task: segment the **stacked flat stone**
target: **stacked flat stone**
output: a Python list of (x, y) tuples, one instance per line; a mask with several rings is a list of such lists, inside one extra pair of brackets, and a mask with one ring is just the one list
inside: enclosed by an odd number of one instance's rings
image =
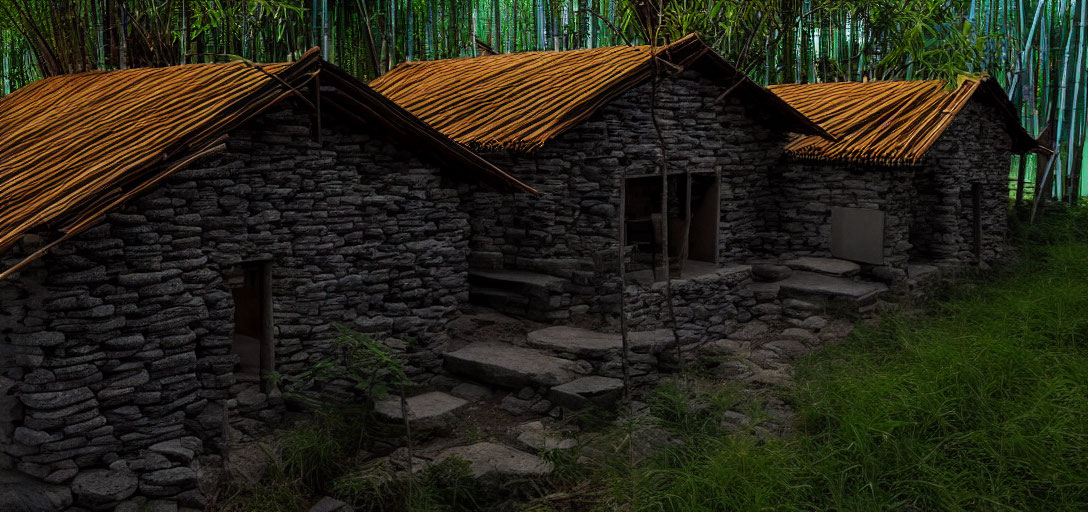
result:
[[(0, 407), (0, 470), (12, 468), (47, 482), (72, 486), (75, 505), (93, 509), (110, 508), (137, 495), (195, 506), (194, 459), (203, 452), (223, 447), (224, 422), (275, 420), (279, 401), (235, 380), (233, 288), (243, 283), (239, 263), (264, 259), (271, 264), (276, 371), (289, 378), (330, 354), (337, 334), (334, 321), (358, 330), (420, 339), (407, 353), (410, 374), (426, 378), (442, 364), (435, 351), (445, 340), (445, 325), (467, 301), (468, 217), (459, 207), (460, 197), (433, 165), (419, 161), (409, 148), (392, 146), (386, 138), (327, 120), (320, 144), (311, 137), (311, 114), (287, 104), (232, 132), (225, 152), (174, 175), (148, 194), (132, 202), (0, 284), (0, 398), (14, 407)], [(32, 237), (0, 257), (6, 267), (37, 248), (42, 240)], [(180, 443), (181, 449), (164, 448), (164, 443)]]
[(1008, 173), (1011, 155), (1011, 142), (1002, 118), (994, 108), (973, 102), (968, 104), (936, 142), (920, 165), (912, 167), (899, 167), (842, 163), (782, 162), (779, 173), (772, 173), (773, 208), (768, 209), (764, 250), (769, 255), (780, 254), (830, 256), (830, 217), (833, 206), (879, 209), (885, 212), (884, 266), (866, 270), (888, 281), (897, 281), (907, 278), (904, 270), (908, 262), (926, 261), (946, 268), (979, 263), (974, 253), (972, 183), (981, 183), (982, 262), (992, 263), (1007, 252)]
[[(462, 206), (471, 218), (473, 264), (486, 268), (515, 268), (568, 278), (569, 308), (576, 313), (617, 314), (624, 287), (618, 278), (618, 242), (623, 179), (659, 175), (662, 160), (661, 145), (651, 117), (651, 84), (643, 84), (614, 99), (586, 120), (533, 152), (485, 155), (542, 192), (539, 196), (505, 196), (487, 191), (466, 196)], [(668, 173), (721, 178), (719, 252), (721, 261), (745, 261), (762, 252), (763, 207), (769, 205), (773, 192), (768, 187), (767, 171), (779, 160), (787, 135), (770, 127), (767, 112), (736, 94), (718, 100), (728, 86), (710, 80), (695, 71), (684, 71), (668, 78), (659, 87), (656, 105), (652, 105), (664, 142)]]

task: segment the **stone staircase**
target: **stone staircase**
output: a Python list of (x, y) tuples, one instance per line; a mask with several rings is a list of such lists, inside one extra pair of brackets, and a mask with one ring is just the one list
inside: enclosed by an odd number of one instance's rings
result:
[[(444, 368), (461, 383), (447, 391), (430, 391), (407, 398), (403, 409), (399, 397), (391, 397), (376, 404), (375, 415), (392, 427), (402, 426), (406, 409), (414, 440), (426, 442), (419, 450), (422, 463), (435, 463), (453, 455), (467, 460), (475, 476), (497, 473), (510, 477), (547, 474), (552, 467), (533, 452), (556, 446), (555, 440), (550, 438), (539, 443), (527, 443), (521, 438), (546, 439), (540, 432), (518, 434), (516, 442), (484, 441), (460, 446), (427, 448), (426, 440), (439, 441), (460, 423), (473, 423), (469, 417), (474, 409), (496, 408), (516, 418), (535, 415), (540, 419), (561, 415), (560, 411), (577, 411), (591, 407), (612, 408), (622, 396), (623, 390), (620, 335), (567, 326), (552, 326), (532, 330), (515, 340), (473, 339), (466, 346), (444, 353)], [(671, 330), (630, 333), (630, 369), (635, 383), (655, 378), (658, 372), (656, 353), (669, 344), (672, 338)], [(560, 443), (568, 449), (571, 440)], [(494, 314), (484, 316), (489, 322)], [(505, 395), (500, 402), (495, 395)]]
[[(612, 408), (623, 394), (622, 336), (568, 325), (539, 325), (514, 329), (501, 322), (513, 320), (493, 312), (480, 312), (473, 321), (489, 328), (458, 337), (462, 345), (443, 354), (446, 384), (440, 387), (449, 391), (431, 391), (408, 398), (405, 403), (415, 439), (434, 438), (419, 451), (421, 459), (436, 462), (453, 455), (469, 461), (474, 475), (497, 473), (512, 477), (546, 474), (552, 469), (538, 454), (546, 443), (526, 444), (518, 438), (487, 440), (464, 444), (466, 436), (460, 435), (460, 446), (441, 445), (443, 434), (505, 414), (508, 422), (535, 416), (536, 422), (591, 407)], [(753, 318), (722, 339), (708, 343), (699, 351), (728, 356), (722, 370), (754, 385), (778, 384), (789, 379), (782, 364), (819, 346), (829, 321), (820, 316), (838, 305), (863, 316), (874, 310), (888, 286), (861, 279), (858, 264), (829, 258), (798, 258), (779, 265), (753, 265), (752, 272), (758, 281), (752, 284), (755, 306), (751, 308)], [(489, 270), (471, 272), (472, 300), (514, 316), (552, 323), (560, 317), (547, 311), (569, 311), (569, 302), (564, 302), (565, 279), (528, 272)], [(635, 385), (656, 381), (663, 366), (669, 365), (674, 338), (669, 329), (629, 333), (629, 371)], [(403, 412), (399, 397), (376, 404), (377, 417), (391, 424), (404, 424)]]
[(492, 270), (474, 269), (469, 271), (470, 301), (475, 304), (492, 308), (501, 312), (537, 321), (547, 322), (570, 318), (571, 295), (567, 290), (570, 283), (567, 279), (545, 274), (520, 270)]
[(888, 286), (883, 283), (865, 280), (860, 275), (860, 266), (853, 262), (832, 258), (804, 257), (785, 261), (780, 265), (753, 265), (753, 274), (763, 282), (754, 283), (753, 288), (758, 296), (775, 297), (784, 302), (790, 299), (809, 304), (818, 309), (834, 308), (846, 313), (867, 317), (875, 314), (880, 298), (889, 292)]

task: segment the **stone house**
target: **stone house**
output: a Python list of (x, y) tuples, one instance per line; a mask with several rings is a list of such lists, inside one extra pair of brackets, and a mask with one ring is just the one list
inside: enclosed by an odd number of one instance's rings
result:
[[(471, 293), (473, 301), (540, 320), (557, 321), (586, 314), (615, 319), (623, 297), (631, 326), (648, 329), (661, 324), (662, 245), (668, 242), (673, 276), (698, 285), (676, 284), (679, 312), (696, 329), (723, 329), (722, 320), (737, 312), (735, 303), (751, 301), (743, 292), (748, 270), (735, 265), (762, 253), (763, 205), (772, 199), (765, 170), (777, 164), (790, 132), (821, 137), (824, 131), (767, 90), (748, 79), (693, 34), (665, 47), (629, 46), (555, 52), (529, 52), (402, 64), (369, 84), (446, 135), (476, 151), (540, 191), (540, 195), (481, 193), (464, 186), (462, 206), (471, 219)], [(619, 279), (620, 245), (624, 246), (626, 285)], [(668, 205), (662, 208), (662, 189), (668, 187)], [(660, 177), (662, 164), (667, 168), (667, 185)]]
[(135, 495), (201, 507), (194, 457), (221, 449), (224, 434), (276, 416), (275, 393), (261, 394), (262, 377), (274, 371), (289, 377), (325, 355), (337, 335), (332, 321), (359, 330), (417, 337), (424, 348), (409, 356), (416, 373), (429, 372), (441, 363), (429, 348), (443, 340), (445, 325), (468, 299), (469, 220), (456, 187), (467, 181), (482, 189), (532, 192), (529, 188), (310, 52), (297, 62), (259, 67), (239, 62), (76, 74), (40, 80), (0, 100), (0, 398), (0, 509), (47, 509), (109, 510)]
[(950, 91), (942, 81), (891, 81), (780, 85), (769, 89), (826, 129), (834, 139), (798, 135), (786, 148), (785, 159), (771, 171), (770, 185), (775, 191), (773, 207), (767, 211), (765, 246), (769, 253), (835, 257), (858, 262), (884, 280), (897, 281), (905, 277), (908, 263), (943, 267), (992, 262), (1005, 253), (1011, 154), (1046, 151), (1021, 125), (1016, 112), (994, 79), (967, 79)]

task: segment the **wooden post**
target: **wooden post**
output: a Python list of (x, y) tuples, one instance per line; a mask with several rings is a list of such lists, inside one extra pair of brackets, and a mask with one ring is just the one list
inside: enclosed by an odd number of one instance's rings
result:
[(686, 168), (684, 175), (685, 181), (684, 230), (682, 240), (682, 244), (678, 252), (679, 267), (678, 278), (683, 278), (684, 264), (688, 258), (690, 241), (691, 215), (692, 204), (691, 203), (692, 196), (691, 191), (691, 186), (692, 176), (689, 168)]
[(313, 134), (313, 138), (318, 144), (322, 143), (322, 122), (321, 99), (321, 87), (320, 70), (314, 78), (314, 121), (313, 125), (314, 129)]
[(973, 244), (977, 263), (982, 263), (981, 255), (982, 251), (982, 195), (982, 184), (979, 182), (974, 182), (971, 187), (972, 197), (973, 215), (972, 219), (973, 223)]
[(1020, 155), (1019, 156), (1019, 162), (1015, 200), (1014, 206), (1017, 210), (1022, 206), (1025, 187), (1027, 161), (1029, 154), (1025, 153)]

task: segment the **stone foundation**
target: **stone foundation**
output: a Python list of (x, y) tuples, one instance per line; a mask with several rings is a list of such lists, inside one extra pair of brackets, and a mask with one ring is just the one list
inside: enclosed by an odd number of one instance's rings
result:
[[(422, 378), (438, 370), (445, 325), (467, 301), (468, 218), (437, 169), (384, 139), (327, 121), (321, 144), (311, 139), (310, 114), (287, 107), (277, 109), (231, 133), (226, 152), (171, 177), (154, 191), (107, 216), (106, 220), (62, 245), (0, 285), (0, 399), (10, 405), (0, 419), (0, 470), (11, 468), (48, 482), (70, 486), (76, 505), (97, 510), (109, 509), (133, 494), (171, 500), (186, 506), (200, 506), (193, 463), (197, 455), (221, 450), (228, 420), (235, 428), (276, 419), (277, 398), (259, 392), (260, 383), (236, 381), (234, 293), (242, 281), (240, 264), (257, 260), (270, 266), (274, 367), (263, 369), (290, 377), (332, 353), (336, 322), (362, 332), (383, 332), (420, 339), (409, 359), (409, 372)], [(5, 267), (36, 248), (33, 237), (2, 256)]]

